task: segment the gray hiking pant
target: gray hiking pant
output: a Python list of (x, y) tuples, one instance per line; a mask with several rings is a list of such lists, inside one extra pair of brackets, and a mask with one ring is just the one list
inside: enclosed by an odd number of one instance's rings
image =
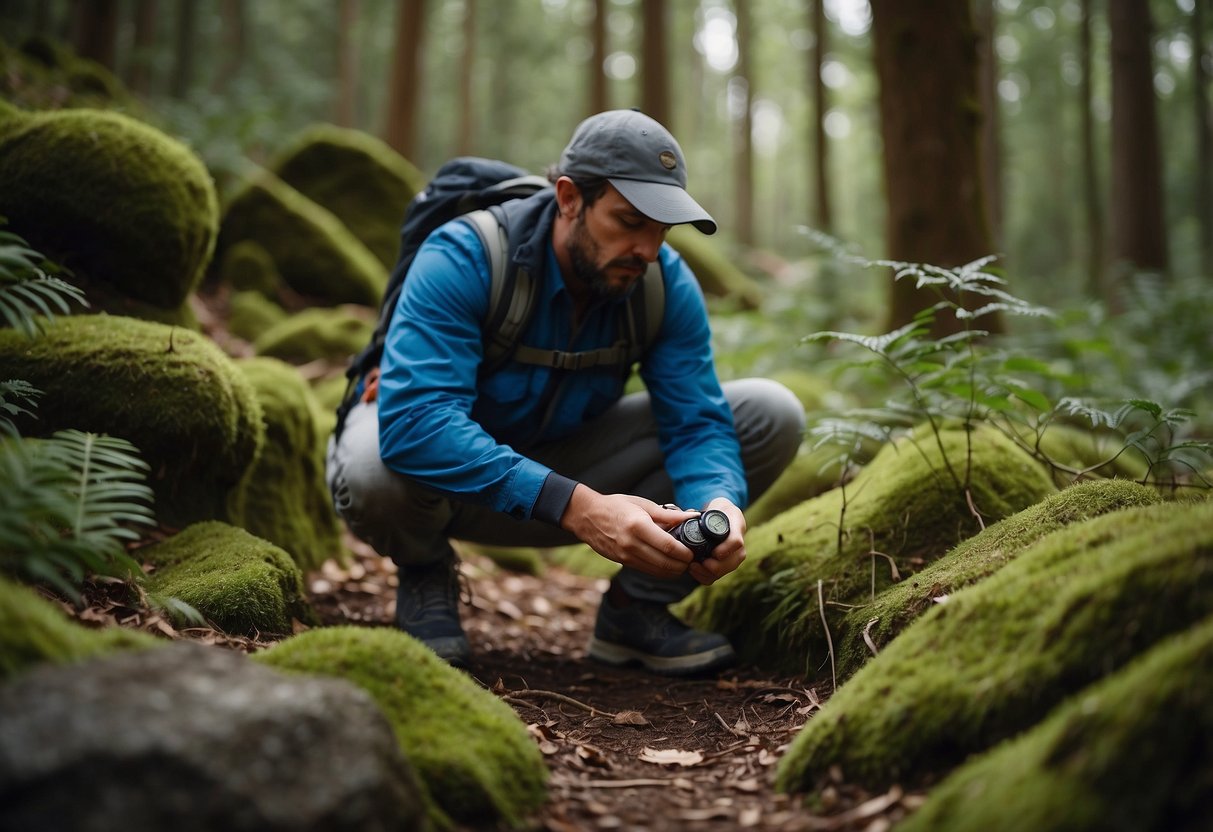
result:
[[(422, 486), (387, 468), (380, 459), (377, 404), (359, 404), (349, 413), (339, 441), (329, 440), (326, 477), (337, 510), (352, 533), (401, 566), (426, 564), (450, 555), (449, 538), (490, 545), (550, 547), (578, 542), (568, 531), (534, 520), (521, 522), (487, 507), (456, 500)], [(625, 396), (598, 419), (567, 438), (533, 447), (525, 455), (602, 493), (621, 493), (646, 497), (660, 504), (674, 502), (673, 486), (665, 469), (647, 392)], [(722, 384), (733, 414), (751, 501), (763, 493), (794, 458), (801, 442), (806, 417), (800, 401), (782, 385), (765, 379), (745, 379)], [(623, 569), (616, 580), (633, 599), (671, 602), (686, 596), (697, 584), (688, 574), (674, 580), (653, 578), (631, 569)]]

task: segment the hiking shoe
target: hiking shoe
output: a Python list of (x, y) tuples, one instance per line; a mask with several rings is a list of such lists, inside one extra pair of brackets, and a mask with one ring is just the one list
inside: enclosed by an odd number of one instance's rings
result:
[(736, 658), (733, 648), (724, 636), (694, 629), (681, 622), (668, 609), (666, 604), (633, 600), (623, 606), (615, 606), (604, 596), (598, 612), (593, 636), (589, 646), (589, 657), (606, 664), (620, 666), (637, 662), (653, 673), (674, 676), (691, 675), (721, 668), (733, 663)]
[(424, 643), (440, 657), (455, 667), (466, 668), (470, 655), (470, 646), (460, 622), (458, 607), (459, 601), (459, 586), (457, 562), (453, 557), (448, 557), (432, 564), (400, 567), (395, 626)]

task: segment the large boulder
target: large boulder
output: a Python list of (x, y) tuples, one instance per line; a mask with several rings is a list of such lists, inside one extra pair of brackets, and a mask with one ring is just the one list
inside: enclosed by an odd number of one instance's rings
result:
[[(726, 634), (745, 659), (796, 673), (828, 666), (829, 635), (821, 620), (825, 615), (835, 630), (844, 609), (870, 601), (876, 592), (913, 573), (979, 531), (981, 522), (990, 523), (1015, 513), (1056, 491), (1039, 464), (999, 433), (989, 428), (942, 430), (937, 436), (928, 427), (883, 447), (851, 483), (801, 503), (758, 526), (747, 535), (747, 560), (741, 568), (708, 587), (700, 587), (683, 602), (679, 611), (700, 627)], [(968, 496), (962, 488), (966, 471), (970, 484)]]
[(343, 364), (352, 356), (361, 351), (370, 341), (374, 328), (372, 317), (358, 306), (343, 306), (336, 308), (309, 308), (281, 320), (260, 333), (252, 343), (258, 355), (267, 356), (298, 364), (324, 359), (336, 360)]
[(848, 611), (836, 636), (838, 677), (843, 680), (852, 674), (873, 655), (866, 642), (870, 640), (876, 650), (881, 649), (918, 617), (959, 589), (988, 577), (1044, 536), (1071, 524), (1124, 508), (1161, 503), (1162, 499), (1156, 490), (1124, 480), (1096, 480), (1072, 486), (987, 528), (977, 535), (961, 543), (941, 558), (907, 579), (883, 591), (872, 602)]
[(254, 656), (255, 660), (283, 671), (338, 676), (366, 689), (388, 716), (404, 754), (414, 766), (435, 807), (435, 817), (441, 821), (444, 815), (462, 823), (483, 828), (518, 827), (545, 800), (547, 769), (533, 740), (510, 707), (462, 673), (446, 664), (420, 642), (399, 631), (387, 628), (360, 628), (344, 626), (306, 631)]
[(343, 551), (338, 520), (325, 479), (325, 449), (328, 433), (321, 433), (319, 406), (307, 383), (294, 367), (273, 358), (250, 358), (238, 362), (238, 366), (250, 380), (257, 394), (264, 420), (266, 440), (253, 467), (245, 479), (236, 510), (242, 528), (285, 549), (303, 571), (317, 568), (328, 558), (340, 558)]
[(230, 247), (245, 241), (255, 241), (269, 254), (284, 282), (295, 292), (316, 303), (331, 305), (348, 303), (377, 307), (387, 282), (387, 270), (335, 215), (298, 192), (269, 171), (261, 171), (248, 180), (232, 197), (223, 211), (215, 257), (218, 264), (222, 264)]
[(1066, 830), (1130, 830), (1134, 832), (1208, 829), (1213, 815), (1213, 617), (1189, 630), (1168, 638), (1118, 672), (1074, 695), (1034, 728), (959, 769), (929, 794), (926, 804), (898, 828), (899, 832), (947, 832), (979, 829), (985, 832), (1062, 832)]
[(0, 827), (7, 829), (68, 829), (89, 832), (121, 828), (127, 832), (208, 832), (212, 830), (302, 832), (424, 829), (429, 827), (414, 774), (398, 749), (390, 726), (369, 696), (354, 686), (337, 680), (279, 674), (232, 651), (181, 643), (164, 648), (33, 670), (0, 688)]
[(946, 773), (967, 758), (1037, 724), (1047, 712), (1088, 685), (1121, 668), (1165, 637), (1182, 631), (1213, 614), (1213, 501), (1128, 508), (1063, 528), (1037, 542), (988, 579), (957, 592), (922, 616), (843, 685), (795, 738), (777, 770), (777, 785), (786, 790), (810, 789), (832, 766), (839, 766), (847, 780), (875, 789), (894, 783), (914, 784)]
[(159, 522), (180, 527), (196, 520), (228, 518), (228, 502), (257, 455), (264, 436), (260, 407), (250, 382), (211, 340), (197, 333), (150, 322), (108, 315), (60, 317), (33, 340), (14, 330), (0, 330), (0, 377), (24, 379), (42, 392), (35, 417), (19, 417), (17, 424), (24, 435), (43, 435), (70, 428), (118, 436), (134, 444), (151, 469), (149, 483), (155, 491), (155, 509)]
[(395, 264), (400, 246), (400, 229), (408, 204), (426, 185), (425, 175), (387, 144), (365, 132), (322, 124), (309, 128), (295, 138), (271, 167), (278, 176), (302, 194), (331, 212), (389, 269)]
[(249, 635), (292, 633), (295, 620), (307, 623), (315, 618), (303, 594), (301, 570), (284, 550), (241, 529), (216, 521), (208, 521), (194, 524), (161, 542), (139, 550), (137, 556), (154, 568), (144, 581), (148, 591), (160, 596), (176, 598), (190, 605), (205, 618), (226, 632)]
[(203, 275), (215, 245), (218, 219), (217, 197), (211, 177), (200, 159), (189, 148), (154, 128), (117, 112), (84, 109), (25, 114), (10, 109), (0, 112), (0, 213), (32, 247), (72, 271), (66, 278), (82, 286), (94, 306), (127, 313), (146, 306), (166, 312), (178, 312)]

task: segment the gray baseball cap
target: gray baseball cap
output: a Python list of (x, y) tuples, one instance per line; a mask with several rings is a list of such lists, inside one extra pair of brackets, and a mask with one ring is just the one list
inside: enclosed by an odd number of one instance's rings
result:
[(713, 234), (718, 229), (715, 221), (686, 191), (687, 174), (684, 156), (676, 140), (659, 122), (635, 110), (613, 110), (596, 114), (580, 123), (562, 154), (559, 165), (562, 175), (605, 177), (633, 207), (651, 219), (669, 225), (690, 223), (704, 234)]

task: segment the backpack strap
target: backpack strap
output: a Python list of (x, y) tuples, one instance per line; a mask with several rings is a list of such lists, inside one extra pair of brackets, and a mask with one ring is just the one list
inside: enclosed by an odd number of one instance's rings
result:
[(489, 306), (483, 328), (487, 336), (483, 372), (491, 373), (512, 356), (521, 332), (531, 314), (535, 296), (535, 282), (527, 270), (513, 267), (506, 261), (509, 249), (507, 232), (503, 224), (490, 209), (482, 209), (464, 215), (463, 219), (477, 232), (487, 255), (491, 280)]

